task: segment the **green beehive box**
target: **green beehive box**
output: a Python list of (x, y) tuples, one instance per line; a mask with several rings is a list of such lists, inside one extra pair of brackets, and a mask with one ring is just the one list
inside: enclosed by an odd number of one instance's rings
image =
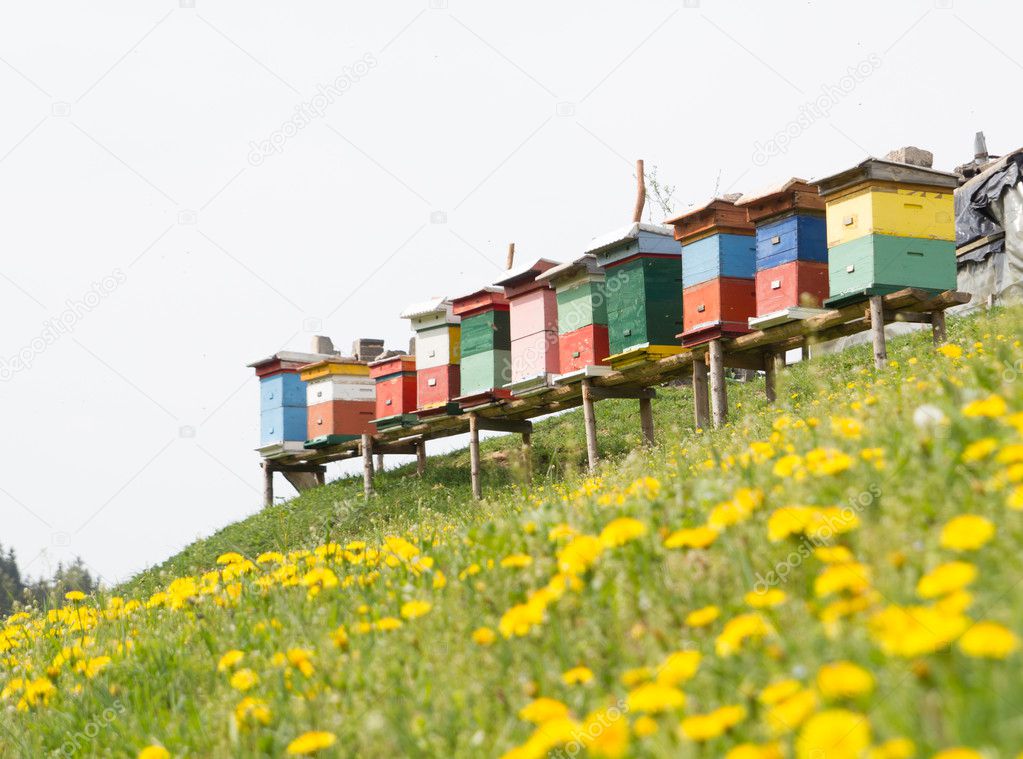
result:
[(829, 276), (831, 296), (825, 304), (830, 307), (840, 306), (865, 296), (886, 294), (910, 287), (942, 292), (955, 289), (957, 284), (957, 268), (954, 242), (948, 241), (871, 234), (849, 241), (829, 249)]
[(558, 290), (557, 295), (559, 334), (565, 334), (587, 326), (607, 324), (607, 308), (604, 281), (583, 281), (574, 286)]
[(613, 356), (639, 344), (672, 346), (678, 343), (676, 336), (682, 329), (682, 301), (681, 290), (682, 268), (681, 257), (641, 257), (626, 261), (608, 268), (605, 286), (608, 293), (607, 314), (610, 351)]
[(469, 356), (495, 350), (510, 350), (510, 328), (509, 311), (489, 311), (463, 317), (461, 333), (461, 354), (463, 358)]
[(462, 357), (461, 368), (461, 393), (464, 397), (502, 387), (511, 381), (511, 353), (509, 349), (489, 350)]

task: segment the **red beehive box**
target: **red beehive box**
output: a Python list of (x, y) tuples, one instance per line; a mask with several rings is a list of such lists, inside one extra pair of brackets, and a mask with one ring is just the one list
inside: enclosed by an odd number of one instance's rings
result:
[(757, 317), (763, 316), (794, 307), (819, 308), (829, 294), (829, 264), (797, 260), (757, 272), (755, 281), (756, 289)]
[(416, 360), (414, 356), (404, 355), (393, 355), (370, 364), (370, 377), (376, 381), (376, 419), (381, 419), (414, 413), (417, 403)]
[(440, 366), (417, 370), (417, 381), (418, 415), (422, 415), (432, 413), (446, 413), (453, 399), (460, 394), (460, 365), (445, 364)]
[(591, 324), (559, 336), (559, 356), (560, 372), (564, 374), (581, 370), (588, 366), (603, 366), (609, 353), (609, 340), (608, 329), (607, 325)]
[(684, 330), (682, 338), (684, 345), (692, 345), (727, 334), (740, 334), (749, 332), (748, 317), (756, 310), (756, 289), (753, 279), (720, 277), (683, 290), (683, 316)]

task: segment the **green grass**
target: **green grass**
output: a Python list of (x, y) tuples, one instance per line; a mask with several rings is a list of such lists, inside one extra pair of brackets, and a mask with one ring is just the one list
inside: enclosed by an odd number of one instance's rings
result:
[[(1023, 682), (1018, 651), (983, 659), (999, 636), (976, 622), (997, 622), (1020, 635), (1023, 624), (1023, 513), (1010, 507), (1023, 462), (1023, 398), (1022, 309), (950, 321), (950, 340), (965, 350), (959, 360), (935, 352), (926, 333), (890, 342), (891, 367), (875, 373), (866, 346), (789, 368), (780, 378), (777, 407), (765, 404), (762, 382), (730, 383), (732, 422), (721, 430), (694, 432), (689, 389), (662, 389), (654, 404), (659, 446), (642, 450), (635, 401), (605, 401), (596, 407), (604, 462), (597, 478), (584, 473), (585, 448), (578, 411), (538, 423), (533, 438), (535, 483), (525, 484), (515, 436), (484, 443), (484, 503), (470, 500), (465, 450), (430, 458), (422, 481), (407, 466), (377, 476), (378, 495), (365, 504), (359, 477), (339, 480), (229, 526), (104, 596), (9, 624), (0, 638), (0, 756), (134, 756), (147, 745), (162, 745), (175, 757), (278, 757), (304, 731), (326, 731), (337, 740), (319, 756), (544, 756), (551, 747), (563, 756), (716, 757), (746, 743), (758, 745), (734, 756), (773, 756), (771, 745), (799, 758), (857, 756), (865, 746), (905, 736), (920, 757), (965, 745), (988, 757), (1012, 757), (1023, 748)], [(260, 553), (365, 541), (372, 551), (390, 536), (401, 536), (419, 553), (327, 557), (316, 562), (299, 553), (239, 574), (216, 563), (228, 551), (254, 560)], [(967, 591), (920, 599), (916, 585), (924, 574), (951, 559), (970, 563), (978, 573)], [(677, 530), (701, 526), (751, 492), (763, 502), (751, 511), (736, 511), (706, 549), (669, 548)], [(638, 668), (685, 693), (686, 705), (645, 716), (635, 694)], [(962, 513), (984, 517), (995, 530), (978, 550), (958, 552), (941, 538), (944, 524)], [(785, 506), (848, 507), (797, 535), (772, 542), (768, 531), (794, 525)], [(849, 661), (868, 674), (866, 686), (841, 696), (817, 672), (835, 661)], [(790, 678), (812, 708), (773, 710), (759, 696), (766, 685)], [(536, 728), (518, 715), (537, 696), (558, 700), (572, 717)], [(725, 731), (720, 713), (701, 723), (724, 731), (702, 742), (689, 737), (699, 725), (685, 718), (738, 706), (739, 720)], [(700, 652), (702, 660), (692, 679), (670, 677), (662, 663), (676, 651)], [(753, 610), (744, 596), (764, 582), (784, 594), (778, 606)], [(830, 575), (815, 546), (844, 546), (856, 559)], [(16, 709), (26, 693), (11, 683), (26, 678), (51, 682), (54, 692)], [(995, 418), (964, 414), (969, 403), (996, 394), (1008, 407)], [(266, 708), (266, 721), (236, 721), (235, 708), (249, 695)], [(686, 623), (690, 611), (715, 606), (721, 615), (706, 627)], [(259, 679), (244, 694), (231, 684), (231, 675), (245, 667)], [(744, 619), (764, 634), (737, 641), (733, 633)], [(561, 675), (583, 665), (593, 678), (569, 685)], [(143, 604), (105, 611), (113, 593)], [(217, 661), (233, 648), (245, 655), (221, 673)], [(985, 456), (962, 456), (969, 445), (989, 439)], [(428, 612), (403, 616), (409, 601), (428, 601)], [(858, 586), (826, 592), (820, 577)], [(479, 627), (494, 631), (490, 645), (473, 640)], [(581, 537), (551, 540), (567, 524)], [(836, 602), (849, 613), (825, 624)], [(815, 461), (821, 451), (830, 451), (831, 471)], [(881, 624), (894, 618), (908, 624), (899, 631)], [(325, 576), (339, 584), (314, 591)]]

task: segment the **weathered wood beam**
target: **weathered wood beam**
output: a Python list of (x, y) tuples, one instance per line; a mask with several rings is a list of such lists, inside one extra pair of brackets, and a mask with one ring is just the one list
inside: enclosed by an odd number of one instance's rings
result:
[(872, 296), (869, 300), (870, 326), (872, 337), (875, 369), (881, 370), (885, 368), (887, 361), (887, 353), (884, 329), (884, 304), (881, 296)]
[(944, 310), (932, 311), (932, 337), (935, 345), (941, 345), (947, 341), (946, 319)]
[(590, 393), (592, 389), (591, 379), (587, 378), (582, 380), (582, 402), (587, 449), (588, 467), (591, 472), (595, 470), (599, 461), (599, 454), (597, 444), (595, 411), (593, 398)]
[(476, 413), (470, 413), (469, 416), (470, 437), (469, 441), (470, 459), (470, 469), (472, 496), (476, 500), (481, 500), (482, 496), (482, 492), (480, 474), (480, 453), (479, 442), (480, 419)]
[(368, 434), (363, 434), (361, 438), (361, 446), (363, 458), (364, 496), (368, 501), (373, 495), (374, 491), (373, 484), (374, 472), (372, 455), (373, 453), (373, 437)]
[(274, 470), (269, 466), (269, 461), (262, 461), (263, 479), (263, 499), (264, 507), (272, 506), (274, 501), (273, 488), (273, 474)]
[(655, 444), (655, 436), (654, 421), (652, 409), (652, 402), (649, 397), (639, 398), (639, 408), (641, 428), (643, 444), (648, 447), (653, 447)]
[(710, 340), (709, 351), (709, 364), (712, 416), (715, 428), (721, 427), (726, 423), (728, 414), (727, 391), (724, 372), (723, 347), (720, 339)]
[(692, 386), (694, 397), (695, 426), (700, 429), (709, 429), (710, 421), (708, 382), (708, 368), (703, 356), (693, 362)]
[(656, 390), (653, 388), (637, 388), (633, 389), (617, 388), (608, 388), (596, 386), (591, 386), (589, 390), (590, 397), (596, 400), (621, 399), (649, 400), (656, 397)]
[(417, 474), (421, 479), (424, 476), (425, 472), (427, 451), (426, 453), (426, 440), (424, 439), (415, 444), (417, 460), (416, 466)]

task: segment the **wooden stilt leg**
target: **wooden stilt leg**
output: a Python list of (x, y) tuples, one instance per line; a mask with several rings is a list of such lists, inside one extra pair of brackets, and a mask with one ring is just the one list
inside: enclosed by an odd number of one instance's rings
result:
[(932, 332), (933, 340), (935, 345), (941, 345), (947, 341), (946, 320), (944, 311), (935, 311), (931, 313), (932, 321)]
[(263, 495), (264, 507), (272, 506), (274, 502), (273, 487), (273, 470), (268, 461), (262, 462), (263, 474)]
[(482, 496), (480, 477), (479, 423), (478, 425), (478, 416), (474, 413), (469, 413), (470, 437), (469, 445), (470, 451), (470, 467), (472, 494), (474, 499), (480, 500)]
[(884, 327), (883, 300), (881, 296), (872, 296), (869, 300), (869, 305), (875, 368), (879, 370), (886, 368), (887, 354)]
[(710, 424), (709, 396), (708, 391), (708, 369), (703, 357), (694, 357), (693, 368), (693, 384), (695, 423), (698, 429), (708, 429)]
[(382, 472), (384, 468), (384, 454), (376, 454), (376, 463), (375, 470), (378, 472)]
[(420, 440), (416, 446), (416, 452), (417, 460), (416, 464), (417, 474), (420, 478), (424, 477), (426, 464), (426, 440)]
[(319, 486), (325, 486), (325, 479), (326, 467), (322, 467), (315, 472), (316, 481)]
[(582, 400), (587, 447), (588, 467), (591, 472), (595, 470), (599, 459), (596, 432), (596, 423), (593, 400), (590, 394), (591, 381), (585, 378), (582, 382)]
[(725, 381), (723, 354), (723, 347), (719, 339), (711, 340), (709, 345), (711, 402), (714, 427), (720, 427), (726, 423), (728, 414), (727, 393)]
[(368, 434), (362, 434), (362, 446), (364, 470), (364, 493), (366, 500), (370, 499), (374, 492), (373, 483), (373, 477), (374, 473), (372, 451), (373, 445), (372, 440), (372, 436)]
[(767, 401), (772, 404), (776, 402), (776, 378), (777, 372), (776, 361), (776, 357), (767, 351), (764, 355), (765, 387), (765, 392)]
[(522, 433), (522, 451), (524, 462), (525, 475), (527, 483), (532, 484), (532, 458), (531, 433)]
[(806, 361), (810, 360), (810, 344), (808, 341), (804, 341), (801, 350), (801, 360)]
[(643, 442), (645, 446), (651, 447), (655, 445), (655, 433), (651, 399), (647, 398), (639, 399), (639, 405), (640, 419)]

